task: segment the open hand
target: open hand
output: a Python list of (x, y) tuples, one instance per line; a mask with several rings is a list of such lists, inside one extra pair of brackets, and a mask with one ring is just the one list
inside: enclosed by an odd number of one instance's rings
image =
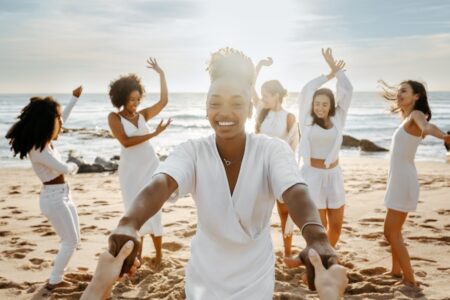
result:
[(169, 118), (167, 122), (164, 124), (162, 119), (155, 130), (155, 134), (158, 135), (162, 132), (171, 124), (172, 120), (172, 119)]
[(151, 58), (147, 59), (147, 68), (154, 69), (158, 74), (162, 74), (164, 73), (163, 71), (158, 64), (155, 58)]
[(332, 49), (331, 48), (327, 48), (327, 49), (322, 48), (322, 54), (325, 60), (329, 66), (332, 74), (336, 74), (339, 70), (343, 70), (343, 69), (345, 66), (345, 62), (342, 60), (335, 60), (332, 53)]

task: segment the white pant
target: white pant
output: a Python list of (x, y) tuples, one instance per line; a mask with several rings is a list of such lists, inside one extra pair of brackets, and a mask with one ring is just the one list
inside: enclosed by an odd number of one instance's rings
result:
[(60, 248), (54, 262), (53, 269), (49, 281), (50, 284), (55, 284), (61, 282), (63, 279), (64, 270), (73, 254), (76, 247), (80, 240), (80, 233), (78, 217), (75, 205), (72, 201), (69, 190), (69, 186), (66, 184), (57, 184), (53, 185), (44, 185), (40, 194), (40, 207), (41, 211), (49, 220), (61, 240)]
[(341, 207), (345, 204), (345, 192), (342, 171), (339, 165), (331, 169), (324, 169), (303, 165), (301, 169), (302, 174), (308, 186), (309, 192), (313, 201), (316, 205), (318, 209), (337, 209)]

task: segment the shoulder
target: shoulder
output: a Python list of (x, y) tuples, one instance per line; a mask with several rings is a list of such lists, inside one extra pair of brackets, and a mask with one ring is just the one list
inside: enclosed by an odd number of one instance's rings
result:
[(411, 118), (414, 119), (426, 119), (426, 115), (421, 111), (417, 110), (413, 110), (410, 115)]
[(118, 113), (114, 112), (110, 112), (108, 115), (108, 120), (120, 120), (120, 115)]

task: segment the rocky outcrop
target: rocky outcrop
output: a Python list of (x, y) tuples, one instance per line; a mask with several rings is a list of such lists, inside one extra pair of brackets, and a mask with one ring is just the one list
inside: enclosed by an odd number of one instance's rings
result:
[(90, 173), (109, 172), (116, 171), (118, 168), (118, 164), (114, 161), (112, 160), (108, 161), (100, 157), (96, 157), (93, 164), (90, 164), (84, 161), (84, 159), (80, 156), (76, 156), (72, 151), (70, 152), (69, 153), (69, 157), (67, 161), (68, 162), (72, 162), (76, 164), (79, 168), (78, 173)]
[(351, 136), (347, 135), (343, 135), (343, 140), (342, 147), (359, 147), (361, 151), (368, 152), (385, 152), (389, 150), (377, 145), (371, 141), (366, 139), (359, 140)]

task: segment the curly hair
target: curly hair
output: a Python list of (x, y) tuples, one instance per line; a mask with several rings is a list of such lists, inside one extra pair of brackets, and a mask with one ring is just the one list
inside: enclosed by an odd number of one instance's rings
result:
[[(260, 89), (262, 89), (266, 90), (269, 94), (273, 95), (278, 94), (280, 103), (282, 103), (283, 99), (287, 95), (287, 91), (278, 80), (271, 80), (264, 82)], [(256, 120), (255, 127), (255, 131), (256, 133), (260, 133), (261, 126), (268, 114), (270, 110), (271, 109), (263, 108), (258, 115)]]
[(321, 88), (317, 90), (316, 90), (313, 96), (313, 101), (311, 109), (311, 115), (313, 118), (312, 125), (316, 124), (325, 129), (326, 129), (325, 123), (323, 118), (319, 118), (314, 112), (313, 105), (314, 107), (314, 100), (316, 96), (323, 95), (327, 96), (329, 98), (330, 102), (330, 109), (327, 117), (334, 116), (336, 112), (336, 107), (334, 94), (333, 94), (332, 90), (331, 90), (327, 88)]
[(15, 157), (18, 153), (21, 159), (25, 158), (31, 149), (36, 148), (42, 151), (49, 142), (51, 141), (55, 126), (56, 118), (61, 116), (59, 111), (60, 105), (51, 97), (49, 96), (44, 98), (40, 97), (35, 97), (31, 98), (29, 103), (22, 110), (19, 116), (17, 117), (18, 121), (12, 125), (5, 137), (9, 140), (10, 148), (13, 152)]
[(211, 82), (219, 78), (226, 77), (231, 77), (239, 79), (244, 81), (250, 85), (252, 85), (254, 80), (255, 74), (255, 69), (252, 60), (241, 51), (229, 47), (225, 47), (220, 49), (212, 54), (210, 60), (208, 64), (207, 70), (209, 73)]
[(414, 94), (418, 94), (419, 98), (414, 105), (413, 110), (418, 110), (424, 113), (427, 117), (427, 121), (431, 120), (432, 114), (428, 101), (427, 92), (425, 87), (425, 83), (422, 83), (418, 81), (411, 80), (407, 80), (403, 81), (397, 86), (393, 86), (388, 84), (382, 80), (377, 81), (383, 90), (383, 95), (382, 93), (383, 98), (387, 100), (392, 102), (390, 111), (393, 113), (397, 113), (401, 112), (401, 108), (396, 105), (396, 102), (398, 87), (403, 84), (408, 84), (412, 89)]
[(112, 81), (109, 86), (109, 96), (114, 107), (119, 109), (126, 104), (129, 96), (133, 91), (138, 91), (142, 97), (145, 95), (145, 89), (141, 82), (141, 79), (137, 75), (133, 74), (128, 75), (119, 77), (119, 79)]

